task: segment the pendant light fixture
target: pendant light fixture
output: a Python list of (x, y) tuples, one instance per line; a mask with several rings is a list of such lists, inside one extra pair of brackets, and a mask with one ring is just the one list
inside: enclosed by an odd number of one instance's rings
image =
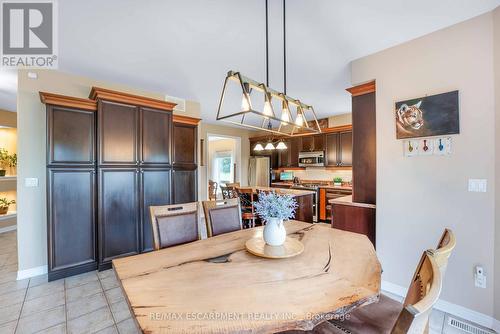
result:
[[(268, 0), (265, 0), (265, 6), (266, 24), (265, 28), (266, 34), (266, 83), (261, 83), (244, 76), (240, 72), (232, 71), (228, 71), (218, 105), (217, 118), (215, 119), (253, 129), (266, 131), (275, 134), (287, 136), (291, 137), (308, 133), (322, 133), (313, 107), (287, 95), (286, 84), (286, 13), (285, 0), (283, 0), (283, 84), (284, 92), (279, 92), (269, 87), (269, 55), (268, 22)], [(229, 114), (224, 114), (222, 111), (224, 104), (224, 99), (228, 85), (235, 83), (241, 88), (242, 94), (240, 110)], [(253, 90), (263, 93), (264, 97), (264, 102), (262, 110), (255, 110), (252, 105), (250, 95)], [(272, 104), (273, 99), (281, 101), (281, 113), (277, 116)], [(267, 144), (265, 149), (261, 144), (257, 144), (254, 150), (274, 149), (275, 147), (272, 142)], [(275, 146), (279, 149), (286, 149), (286, 145), (282, 140)], [(252, 114), (255, 117), (244, 117), (248, 114)], [(295, 116), (292, 114), (291, 107), (295, 110)], [(261, 118), (261, 121), (256, 121), (256, 119)], [(275, 126), (272, 125), (274, 121)]]

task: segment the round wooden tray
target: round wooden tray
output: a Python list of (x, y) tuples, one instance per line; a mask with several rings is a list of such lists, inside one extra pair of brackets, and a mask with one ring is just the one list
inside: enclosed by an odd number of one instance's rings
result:
[(253, 238), (246, 241), (245, 246), (248, 252), (252, 254), (260, 257), (276, 259), (287, 258), (293, 257), (301, 254), (304, 250), (304, 245), (298, 240), (293, 238), (287, 237), (283, 245), (279, 246), (271, 246), (266, 244), (262, 238)]

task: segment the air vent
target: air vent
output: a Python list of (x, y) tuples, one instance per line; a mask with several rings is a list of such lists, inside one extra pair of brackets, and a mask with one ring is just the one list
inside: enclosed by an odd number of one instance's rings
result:
[(454, 333), (485, 334), (496, 334), (496, 332), (483, 327), (481, 327), (463, 319), (457, 318), (447, 315), (445, 322), (445, 327), (443, 333), (451, 334)]
[(177, 104), (175, 108), (174, 107), (174, 111), (181, 112), (185, 112), (186, 102), (186, 100), (184, 99), (179, 98), (171, 96), (166, 95), (165, 97), (165, 101), (170, 102), (176, 103)]

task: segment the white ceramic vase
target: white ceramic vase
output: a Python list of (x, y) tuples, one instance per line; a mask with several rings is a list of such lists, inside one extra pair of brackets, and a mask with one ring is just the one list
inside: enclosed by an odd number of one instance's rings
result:
[(284, 226), (283, 219), (277, 218), (267, 218), (266, 224), (264, 228), (263, 235), (264, 240), (268, 245), (273, 246), (282, 246), (286, 239), (286, 230)]

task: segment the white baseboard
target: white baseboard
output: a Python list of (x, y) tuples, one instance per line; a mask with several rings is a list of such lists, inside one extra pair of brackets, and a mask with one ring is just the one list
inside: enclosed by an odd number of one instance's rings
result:
[[(439, 310), (458, 317), (475, 323), (480, 325), (494, 330), (500, 333), (500, 322), (492, 317), (456, 304), (451, 303), (441, 299), (436, 303), (435, 308)], [(382, 281), (381, 286), (382, 291), (386, 291), (390, 293), (404, 298), (405, 294), (406, 296), (407, 289), (403, 287), (393, 283), (385, 281)]]
[(19, 271), (17, 273), (17, 280), (21, 280), (41, 275), (46, 274), (48, 271), (48, 265), (43, 265), (45, 266), (41, 266)]
[(8, 226), (6, 227), (0, 228), (0, 233), (4, 233), (16, 230), (17, 229), (17, 225), (10, 225), (12, 226)]

